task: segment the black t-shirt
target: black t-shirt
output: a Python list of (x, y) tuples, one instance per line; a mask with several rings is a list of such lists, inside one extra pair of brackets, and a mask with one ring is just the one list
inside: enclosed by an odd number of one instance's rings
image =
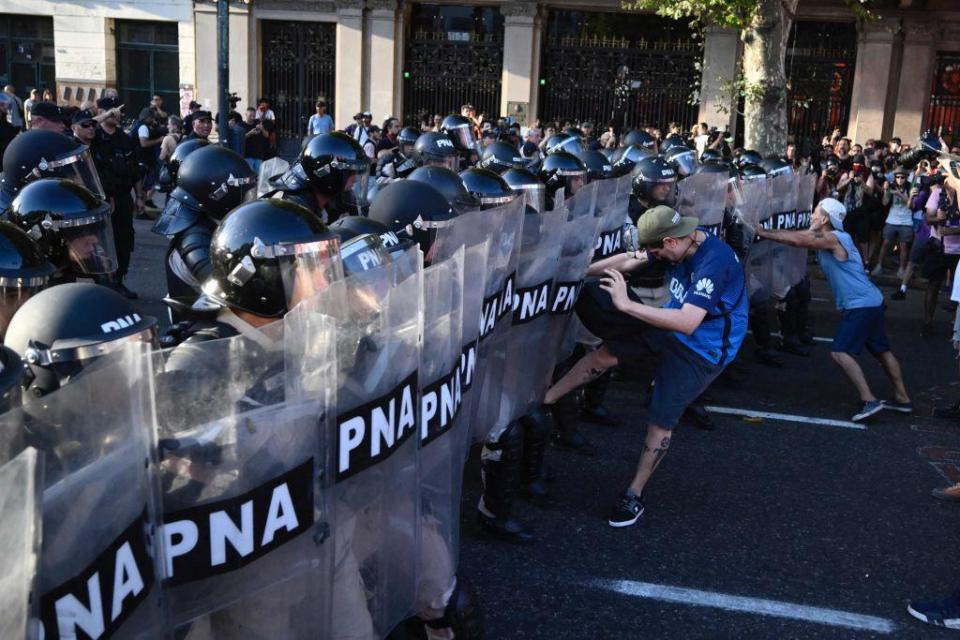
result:
[(102, 128), (98, 128), (91, 149), (95, 164), (106, 194), (111, 195), (129, 190), (139, 177), (138, 161), (139, 153), (139, 144), (134, 143), (128, 134), (118, 127), (114, 133), (108, 133)]
[(382, 150), (388, 150), (396, 148), (399, 145), (395, 139), (391, 140), (389, 136), (384, 136), (377, 144), (375, 150), (375, 158)]
[[(264, 160), (269, 158), (269, 148), (270, 150), (269, 138), (261, 134), (257, 134), (246, 137), (245, 148), (245, 157), (255, 159)], [(257, 124), (251, 125), (243, 122), (244, 127), (248, 132), (254, 128)]]

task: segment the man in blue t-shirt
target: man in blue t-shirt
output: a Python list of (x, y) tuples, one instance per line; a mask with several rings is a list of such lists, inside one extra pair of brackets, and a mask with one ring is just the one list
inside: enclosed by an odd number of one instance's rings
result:
[[(608, 524), (620, 528), (634, 524), (643, 513), (642, 491), (670, 445), (672, 431), (687, 407), (699, 397), (736, 355), (746, 333), (748, 306), (743, 270), (732, 249), (715, 236), (698, 227), (698, 218), (682, 216), (673, 209), (662, 205), (645, 211), (637, 222), (638, 241), (646, 250), (613, 255), (592, 265), (588, 275), (604, 275), (599, 287), (586, 291), (576, 310), (586, 327), (605, 341), (600, 348), (584, 357), (546, 393), (545, 404), (549, 405), (618, 364), (655, 354), (659, 357), (649, 409), (647, 434), (634, 479), (612, 510)], [(672, 266), (667, 275), (671, 299), (663, 308), (644, 305), (629, 290), (622, 274), (639, 268), (652, 259), (667, 261)]]
[[(867, 276), (861, 255), (849, 234), (843, 231), (843, 221), (847, 213), (845, 205), (833, 198), (825, 198), (817, 206), (812, 215), (809, 230), (800, 231), (756, 230), (759, 236), (788, 245), (817, 250), (820, 264), (830, 286), (841, 314), (841, 321), (832, 344), (831, 357), (841, 368), (857, 389), (861, 403), (860, 410), (851, 418), (856, 423), (886, 409), (908, 414), (912, 412), (912, 404), (905, 388), (899, 363), (891, 351), (885, 328), (883, 295)], [(893, 384), (894, 401), (880, 401), (872, 392), (855, 357), (865, 348), (878, 359)]]

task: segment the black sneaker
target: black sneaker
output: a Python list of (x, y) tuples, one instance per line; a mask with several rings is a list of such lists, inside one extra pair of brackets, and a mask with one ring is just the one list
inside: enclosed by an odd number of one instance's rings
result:
[(872, 401), (866, 401), (862, 403), (860, 409), (851, 419), (854, 422), (860, 422), (878, 413), (884, 409), (884, 402), (877, 400)]
[(946, 598), (935, 600), (911, 601), (907, 608), (910, 615), (919, 620), (928, 624), (954, 629), (960, 629), (960, 590)]
[(638, 496), (625, 492), (619, 499), (611, 512), (608, 522), (610, 526), (618, 528), (626, 527), (635, 524), (643, 513), (645, 508), (642, 499)]
[(906, 296), (906, 292), (902, 290), (898, 290), (892, 294), (891, 295), (891, 299), (894, 300), (904, 300)]

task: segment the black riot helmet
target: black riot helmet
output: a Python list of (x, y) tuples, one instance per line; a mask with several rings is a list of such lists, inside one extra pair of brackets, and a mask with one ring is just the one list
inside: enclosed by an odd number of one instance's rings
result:
[(470, 194), (479, 200), (481, 209), (487, 209), (511, 202), (518, 196), (500, 175), (487, 169), (473, 167), (467, 169), (459, 174), (466, 189)]
[(459, 212), (464, 212), (471, 209), (477, 209), (480, 205), (479, 200), (468, 192), (458, 174), (446, 168), (433, 166), (424, 166), (415, 170), (409, 175), (408, 180), (422, 182), (428, 184), (445, 196), (449, 204)]
[(539, 212), (545, 211), (546, 188), (533, 173), (526, 169), (519, 169), (510, 169), (501, 175), (504, 180), (515, 193), (526, 196), (526, 204)]
[(340, 238), (340, 255), (343, 266), (344, 275), (348, 277), (357, 273), (377, 268), (391, 262), (391, 256), (378, 233), (354, 234), (345, 227), (337, 227), (331, 226), (331, 231)]
[(664, 154), (671, 149), (679, 146), (684, 147), (686, 146), (682, 137), (678, 134), (674, 133), (669, 135), (661, 142), (659, 150), (661, 154)]
[(402, 128), (397, 137), (397, 142), (399, 146), (400, 153), (409, 158), (413, 156), (414, 147), (421, 134), (418, 128), (409, 126)]
[(118, 265), (109, 204), (100, 200), (89, 191), (72, 181), (60, 178), (39, 180), (26, 185), (19, 193), (11, 205), (9, 219), (39, 245), (42, 252), (57, 268), (70, 268), (78, 275), (109, 274), (115, 272)]
[(507, 142), (501, 141), (494, 141), (485, 147), (478, 165), (481, 168), (490, 170), (500, 174), (512, 168), (521, 168), (527, 165), (527, 159), (522, 157), (518, 149)]
[(763, 160), (760, 165), (770, 177), (778, 175), (788, 175), (793, 173), (792, 165), (778, 157), (772, 156)]
[(11, 223), (0, 220), (0, 341), (9, 322), (16, 311), (32, 296), (47, 287), (55, 268), (42, 253), (38, 245), (19, 228)]
[(660, 205), (674, 206), (676, 199), (676, 193), (677, 175), (673, 168), (660, 156), (645, 158), (635, 168), (632, 184), (633, 195), (647, 208)]
[(3, 172), (0, 178), (0, 209), (6, 209), (24, 186), (34, 180), (51, 177), (67, 179), (85, 188), (100, 200), (105, 199), (105, 194), (88, 148), (75, 140), (55, 131), (35, 129), (17, 135), (7, 147), (3, 155)]
[(635, 145), (631, 145), (617, 150), (613, 158), (612, 165), (613, 177), (619, 177), (630, 174), (640, 162), (647, 158), (656, 157), (655, 152), (647, 148)]
[(212, 274), (202, 287), (203, 293), (219, 303), (267, 318), (281, 317), (300, 301), (324, 289), (329, 283), (342, 277), (342, 270), (338, 256), (338, 240), (314, 213), (292, 202), (275, 199), (263, 199), (244, 204), (229, 212), (212, 235), (210, 250)]
[(474, 131), (474, 124), (469, 118), (456, 114), (452, 114), (444, 118), (441, 124), (440, 131), (446, 133), (449, 138), (459, 152), (467, 153), (475, 150), (476, 143), (476, 139)]
[(332, 132), (315, 136), (308, 141), (290, 172), (299, 182), (307, 184), (319, 193), (328, 197), (333, 197), (350, 190), (356, 188), (355, 182), (364, 182), (369, 175), (370, 161), (360, 145), (354, 138), (342, 132)]
[(652, 151), (656, 154), (657, 148), (656, 140), (647, 132), (643, 130), (632, 130), (624, 135), (620, 145), (621, 147), (638, 146)]
[(69, 283), (52, 287), (38, 293), (25, 303), (11, 320), (4, 339), (5, 345), (20, 353), (26, 366), (24, 382), (25, 404), (56, 390), (77, 376), (96, 359), (120, 348), (129, 341), (141, 341), (156, 344), (156, 318), (142, 315), (125, 297), (112, 289), (91, 283)]
[(591, 181), (609, 178), (613, 176), (613, 167), (610, 161), (604, 154), (597, 150), (589, 149), (585, 149), (580, 151), (577, 155), (587, 168), (588, 172), (588, 176)]
[(427, 261), (431, 259), (431, 249), (436, 236), (436, 229), (457, 215), (456, 209), (451, 206), (444, 194), (427, 183), (415, 180), (411, 178), (407, 180), (394, 182), (385, 187), (371, 206), (368, 214), (371, 219), (384, 225), (402, 240), (408, 239), (418, 243)]
[(200, 138), (193, 138), (184, 140), (177, 145), (167, 162), (161, 167), (158, 180), (158, 185), (161, 192), (168, 193), (172, 191), (176, 185), (179, 168), (188, 155), (200, 148), (209, 145), (209, 140)]
[(737, 173), (737, 177), (742, 180), (765, 179), (767, 178), (767, 174), (762, 165), (750, 163), (744, 163), (736, 167)]
[(720, 163), (700, 164), (694, 172), (698, 174), (703, 173), (714, 173), (730, 175), (730, 169), (728, 165)]
[(419, 166), (438, 166), (445, 167), (453, 171), (459, 170), (459, 156), (453, 142), (445, 132), (425, 132), (417, 139), (414, 149), (414, 157)]
[(695, 151), (685, 146), (674, 146), (664, 153), (664, 158), (677, 174), (679, 180), (696, 172), (697, 165), (696, 160)]
[(715, 164), (716, 165), (727, 165), (728, 163), (719, 150), (711, 148), (706, 148), (701, 154), (699, 160), (701, 165)]
[(733, 165), (738, 168), (748, 164), (755, 165), (759, 165), (762, 163), (763, 159), (759, 153), (753, 150), (743, 150), (734, 158)]
[(558, 151), (547, 156), (544, 160), (537, 178), (545, 185), (547, 198), (547, 206), (552, 207), (554, 198), (558, 189), (563, 188), (565, 199), (573, 196), (587, 181), (587, 169), (583, 162), (575, 156), (564, 151)]
[(154, 225), (151, 231), (162, 235), (171, 236), (190, 227), (201, 213), (218, 223), (229, 211), (243, 203), (256, 197), (257, 176), (243, 157), (226, 147), (210, 145), (198, 149), (183, 161), (179, 169), (176, 188), (171, 192), (163, 212)]
[(390, 230), (387, 226), (380, 222), (364, 216), (342, 216), (330, 225), (330, 229), (337, 234), (341, 242), (341, 247), (349, 240), (362, 235), (369, 234), (378, 235), (384, 247), (390, 251), (401, 250), (405, 247), (394, 231)]
[(545, 147), (547, 154), (563, 151), (576, 155), (584, 148), (582, 142), (581, 138), (565, 133), (552, 135), (547, 141)]

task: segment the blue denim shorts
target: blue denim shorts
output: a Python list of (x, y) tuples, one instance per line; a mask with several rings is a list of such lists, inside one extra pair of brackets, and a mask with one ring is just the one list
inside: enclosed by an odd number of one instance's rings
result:
[(865, 346), (873, 356), (890, 351), (889, 341), (885, 332), (885, 304), (876, 307), (856, 308), (842, 311), (840, 324), (834, 338), (831, 351), (859, 355)]

